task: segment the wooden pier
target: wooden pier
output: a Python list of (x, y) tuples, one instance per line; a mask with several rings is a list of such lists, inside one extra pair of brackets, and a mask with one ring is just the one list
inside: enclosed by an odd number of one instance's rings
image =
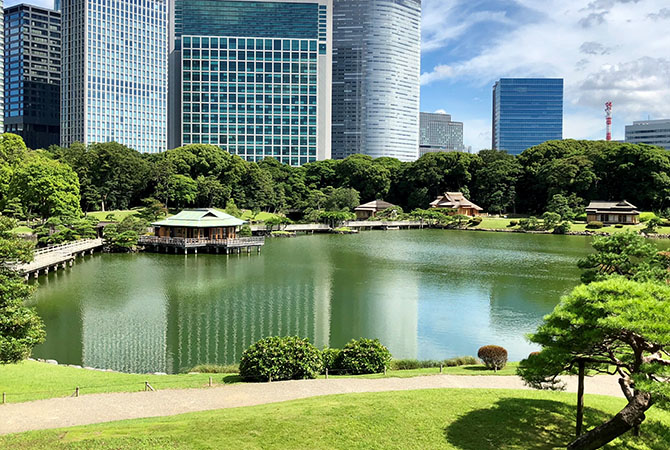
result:
[(36, 278), (42, 273), (47, 274), (51, 271), (71, 267), (78, 256), (83, 256), (86, 254), (92, 254), (95, 250), (100, 249), (103, 245), (103, 239), (87, 239), (38, 249), (34, 251), (34, 258), (32, 262), (25, 264), (18, 264), (9, 266), (23, 275), (28, 279), (31, 275)]
[(244, 237), (225, 239), (191, 238), (164, 237), (154, 236), (140, 236), (138, 243), (148, 249), (151, 249), (157, 252), (163, 251), (168, 252), (172, 250), (176, 253), (182, 252), (187, 255), (191, 250), (195, 255), (200, 250), (210, 252), (230, 254), (243, 252), (250, 253), (254, 248), (259, 254), (262, 246), (265, 244), (265, 237)]

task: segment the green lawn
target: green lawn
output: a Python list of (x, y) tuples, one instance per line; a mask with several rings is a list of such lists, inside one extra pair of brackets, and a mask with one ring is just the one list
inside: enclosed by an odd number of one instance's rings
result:
[[(193, 413), (170, 417), (133, 420), (94, 425), (25, 433), (0, 437), (0, 447), (29, 449), (92, 448), (149, 448), (184, 449), (214, 448), (255, 449), (385, 449), (389, 448), (418, 449), (499, 450), (562, 449), (573, 439), (575, 415), (575, 394), (538, 391), (441, 389), (414, 391), (336, 395), (251, 407)], [(670, 447), (670, 414), (652, 407), (641, 429), (642, 435), (638, 438), (626, 435), (604, 448), (611, 449), (662, 450)], [(624, 399), (586, 395), (585, 426), (589, 429), (603, 422), (620, 410), (625, 403)]]
[(33, 233), (33, 229), (27, 226), (23, 225), (21, 225), (11, 230), (11, 233), (18, 234), (31, 234)]
[[(203, 387), (208, 384), (210, 374), (149, 375), (141, 374), (129, 374), (88, 370), (31, 361), (24, 361), (18, 364), (0, 365), (0, 392), (7, 392), (7, 402), (21, 402), (38, 399), (70, 396), (79, 385), (81, 395), (106, 392), (130, 392), (144, 390), (144, 382), (148, 381), (155, 389), (169, 389)], [(230, 381), (230, 375), (222, 374), (211, 374), (214, 384), (221, 384)], [(233, 379), (238, 382), (237, 377)]]
[[(97, 371), (81, 369), (32, 361), (24, 361), (18, 364), (0, 365), (0, 392), (7, 392), (7, 402), (20, 402), (48, 398), (70, 396), (78, 385), (81, 395), (106, 392), (130, 392), (143, 390), (145, 380), (157, 389), (170, 389), (204, 387), (209, 383), (209, 377), (212, 376), (213, 384), (226, 384), (242, 382), (240, 377), (234, 374), (194, 374), (160, 375), (130, 374)], [(497, 372), (486, 370), (481, 366), (445, 367), (443, 373), (454, 375), (514, 375), (518, 363), (511, 363), (504, 369)], [(439, 368), (396, 371), (388, 371), (386, 375), (382, 374), (364, 375), (358, 376), (365, 378), (403, 378), (439, 374)], [(342, 375), (336, 377), (353, 377), (350, 375)]]
[(114, 210), (112, 211), (104, 211), (88, 212), (87, 215), (95, 218), (100, 221), (106, 221), (109, 214), (114, 214), (115, 221), (121, 221), (128, 216), (137, 214), (140, 211), (136, 210)]
[[(257, 216), (253, 220), (256, 222), (263, 222), (269, 219), (279, 217), (279, 215), (267, 212), (259, 212)], [(248, 210), (242, 210), (243, 212), (241, 219), (249, 221), (252, 220), (252, 215), (253, 215), (252, 211)]]

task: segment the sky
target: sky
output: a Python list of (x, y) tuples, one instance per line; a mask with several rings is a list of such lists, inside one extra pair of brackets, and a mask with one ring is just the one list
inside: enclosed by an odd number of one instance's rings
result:
[[(638, 120), (670, 118), (670, 1), (661, 0), (422, 0), (421, 110), (429, 112), (441, 111), (451, 114), (453, 120), (464, 122), (465, 144), (475, 151), (491, 147), (491, 93), (493, 82), (502, 77), (564, 77), (564, 138), (600, 139), (605, 137), (604, 103), (613, 101), (613, 139), (624, 139), (624, 126)], [(28, 3), (51, 7), (54, 0), (24, 0)], [(5, 0), (6, 7), (17, 3), (21, 0)]]

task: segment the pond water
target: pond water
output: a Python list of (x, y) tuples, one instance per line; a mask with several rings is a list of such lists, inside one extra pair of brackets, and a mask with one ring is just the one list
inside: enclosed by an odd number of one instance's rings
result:
[(237, 363), (243, 350), (256, 340), (269, 335), (297, 335), (307, 337), (319, 347), (340, 347), (354, 337), (380, 338), (396, 358), (438, 359), (475, 354), (481, 345), (500, 344), (509, 350), (510, 360), (520, 360), (536, 349), (524, 338), (580, 280), (576, 261), (590, 252), (590, 239), (585, 237), (432, 230), (362, 232), (357, 235), (318, 235), (268, 240), (261, 255), (176, 255), (172, 254), (96, 255), (78, 260), (74, 268), (42, 276), (33, 302), (46, 325), (47, 341), (35, 349), (34, 356), (66, 363), (131, 372), (180, 372), (201, 363)]

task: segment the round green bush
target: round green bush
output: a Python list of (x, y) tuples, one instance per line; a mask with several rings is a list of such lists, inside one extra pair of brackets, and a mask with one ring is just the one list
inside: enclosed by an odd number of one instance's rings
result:
[(489, 345), (481, 347), (478, 351), (478, 357), (483, 361), (487, 368), (495, 370), (499, 370), (504, 368), (507, 362), (507, 358), (508, 354), (506, 349), (502, 347), (494, 345)]
[(368, 339), (362, 338), (358, 340), (351, 340), (340, 352), (338, 364), (339, 368), (344, 371), (351, 374), (363, 374), (380, 373), (390, 366), (391, 355), (388, 349), (377, 339)]
[(322, 352), (322, 361), (323, 365), (322, 369), (325, 373), (325, 369), (328, 369), (331, 373), (335, 373), (339, 369), (338, 364), (341, 350), (333, 348), (324, 348)]
[(320, 351), (306, 339), (295, 337), (269, 337), (258, 341), (250, 346), (242, 355), (239, 368), (240, 374), (243, 379), (250, 381), (273, 381), (295, 379), (305, 379), (314, 378), (320, 373), (322, 366), (322, 356)]
[(604, 224), (602, 222), (598, 221), (592, 221), (587, 224), (586, 228), (593, 229), (598, 229), (603, 228)]

